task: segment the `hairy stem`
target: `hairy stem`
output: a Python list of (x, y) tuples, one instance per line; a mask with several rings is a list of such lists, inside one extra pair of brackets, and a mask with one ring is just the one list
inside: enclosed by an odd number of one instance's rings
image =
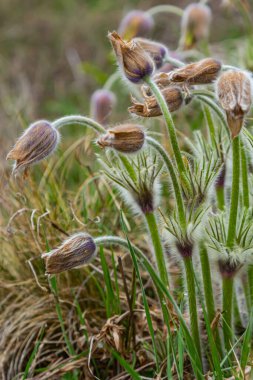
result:
[(240, 142), (239, 135), (233, 139), (232, 145), (233, 153), (233, 164), (232, 185), (231, 192), (230, 209), (229, 222), (227, 236), (227, 245), (230, 249), (233, 247), (236, 235), (236, 229), (238, 209), (239, 198), (240, 170)]
[(145, 217), (149, 230), (153, 246), (157, 265), (161, 279), (168, 288), (169, 288), (169, 281), (163, 249), (157, 223), (156, 217), (154, 212), (150, 212), (145, 214)]
[(233, 343), (232, 326), (232, 321), (233, 299), (233, 278), (223, 278), (222, 287), (223, 285), (223, 328), (224, 340), (226, 351), (230, 351)]
[[(207, 249), (202, 242), (200, 245), (200, 258), (202, 273), (203, 284), (204, 288), (205, 302), (209, 321), (210, 325), (214, 319), (216, 315), (216, 312), (213, 291), (211, 274), (210, 265)], [(217, 349), (220, 355), (220, 357), (223, 357), (221, 341), (219, 331), (217, 326), (213, 332), (213, 333), (215, 344), (216, 342)]]
[(191, 327), (191, 331), (193, 339), (199, 355), (201, 358), (201, 348), (199, 331), (198, 320), (198, 316), (197, 303), (196, 296), (195, 281), (193, 265), (192, 258), (190, 255), (189, 257), (185, 257), (183, 260), (185, 269), (187, 288), (188, 297), (189, 305), (190, 321)]
[(155, 6), (149, 9), (147, 12), (149, 15), (153, 16), (159, 13), (169, 13), (174, 14), (180, 17), (183, 15), (183, 10), (177, 6), (164, 4), (165, 5), (161, 5)]
[(92, 129), (97, 133), (105, 133), (105, 129), (102, 125), (87, 117), (80, 115), (70, 115), (58, 119), (53, 122), (52, 125), (54, 128), (58, 129), (62, 127), (67, 125), (76, 124), (83, 125)]
[(248, 173), (248, 162), (245, 150), (243, 143), (241, 143), (241, 163), (242, 179), (243, 197), (243, 203), (245, 208), (249, 208), (249, 192)]
[(156, 150), (159, 154), (164, 162), (165, 165), (170, 175), (173, 186), (175, 196), (176, 200), (176, 206), (178, 210), (178, 215), (182, 230), (186, 228), (186, 220), (184, 204), (182, 194), (174, 168), (169, 156), (161, 144), (154, 139), (150, 137), (146, 137), (146, 142)]
[(176, 134), (175, 126), (166, 102), (159, 88), (150, 78), (146, 78), (146, 82), (151, 89), (160, 107), (164, 117), (167, 127), (170, 139), (171, 144), (179, 172), (183, 173), (186, 171), (185, 167), (179, 147)]

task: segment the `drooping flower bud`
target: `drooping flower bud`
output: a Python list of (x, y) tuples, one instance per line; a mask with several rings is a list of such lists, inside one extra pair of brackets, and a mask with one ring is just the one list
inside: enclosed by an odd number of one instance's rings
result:
[(123, 41), (119, 35), (115, 32), (111, 32), (113, 33), (109, 33), (108, 37), (111, 42), (120, 68), (123, 72), (127, 79), (134, 83), (140, 83), (146, 77), (150, 76), (153, 72), (155, 67), (152, 59), (148, 53), (137, 43), (132, 40), (128, 42)]
[(208, 38), (209, 34), (210, 26), (212, 20), (212, 16), (211, 11), (209, 7), (203, 4), (199, 3), (192, 3), (187, 6), (184, 11), (181, 24), (181, 41), (180, 43), (184, 49), (191, 49), (200, 41)]
[(95, 257), (97, 250), (96, 244), (91, 236), (85, 233), (78, 233), (73, 235), (67, 239), (57, 248), (48, 253), (44, 253), (41, 257), (45, 259), (46, 271), (47, 274), (54, 274), (59, 273), (88, 264), (91, 260)]
[(160, 43), (152, 41), (147, 39), (141, 38), (136, 38), (132, 40), (140, 45), (152, 58), (154, 61), (157, 69), (161, 67), (163, 63), (164, 57), (165, 59), (166, 54), (168, 54), (168, 50), (166, 46)]
[(232, 138), (235, 138), (239, 134), (242, 127), (245, 115), (247, 114), (251, 106), (252, 102), (252, 84), (251, 79), (247, 72), (231, 70), (223, 73), (218, 80), (216, 87), (217, 97), (223, 109), (226, 111), (228, 126), (230, 130)]
[(105, 125), (108, 123), (110, 114), (111, 114), (112, 109), (116, 104), (116, 99), (115, 95), (111, 91), (104, 89), (100, 89), (95, 91), (92, 95), (91, 100), (91, 117), (99, 123), (103, 125)]
[(154, 25), (154, 22), (152, 16), (151, 16), (146, 12), (145, 12), (138, 10), (133, 10), (126, 14), (126, 15), (122, 20), (119, 27), (118, 32), (124, 39), (129, 40), (135, 37), (142, 37), (147, 35), (152, 29)]
[[(161, 116), (162, 112), (155, 97), (156, 96), (144, 96), (144, 103), (141, 103), (132, 98), (132, 106), (128, 108), (129, 112), (144, 117), (154, 117)], [(179, 109), (183, 105), (184, 101), (183, 95), (181, 89), (178, 87), (171, 87), (173, 86), (165, 88), (161, 91), (170, 111), (173, 112)]]
[(114, 149), (120, 152), (127, 153), (134, 153), (138, 151), (142, 148), (145, 141), (145, 134), (142, 126), (133, 124), (122, 124), (124, 125), (119, 125), (113, 128), (110, 128), (106, 134), (101, 136), (97, 142), (102, 148), (109, 147)]
[(26, 169), (30, 166), (41, 161), (53, 153), (56, 148), (59, 141), (59, 133), (48, 121), (44, 120), (40, 120), (29, 126), (20, 138), (19, 138), (14, 146), (8, 154), (6, 158), (7, 160), (11, 159), (16, 161), (14, 172), (22, 169)]
[(212, 83), (218, 76), (221, 70), (222, 66), (221, 62), (215, 59), (211, 58), (206, 58), (200, 61), (190, 64), (184, 66), (184, 67), (174, 70), (167, 74), (168, 80), (174, 83), (186, 83), (192, 85), (199, 85)]

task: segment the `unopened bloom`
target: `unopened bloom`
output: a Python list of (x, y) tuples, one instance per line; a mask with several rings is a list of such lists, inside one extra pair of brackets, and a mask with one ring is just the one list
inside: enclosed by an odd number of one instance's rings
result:
[(162, 44), (154, 41), (142, 38), (136, 38), (132, 40), (137, 43), (151, 56), (155, 63), (156, 67), (156, 68), (160, 68), (162, 66), (164, 58), (165, 58), (166, 54), (168, 54), (168, 50), (165, 45)]
[(40, 120), (29, 126), (20, 138), (19, 138), (14, 146), (8, 154), (6, 158), (7, 159), (15, 160), (16, 162), (14, 169), (14, 172), (22, 169), (26, 169), (30, 166), (44, 159), (54, 152), (56, 148), (59, 141), (59, 133), (48, 121), (44, 120)]
[(138, 151), (142, 148), (145, 141), (145, 134), (142, 126), (134, 124), (122, 124), (109, 129), (107, 133), (101, 136), (97, 142), (102, 148), (109, 147), (114, 149), (120, 152), (127, 153), (134, 153)]
[(118, 31), (121, 36), (125, 39), (127, 40), (131, 39), (135, 37), (142, 37), (147, 35), (152, 29), (154, 25), (153, 17), (146, 12), (138, 10), (133, 10), (126, 14), (126, 15), (122, 20), (119, 27)]
[(241, 129), (243, 125), (244, 118), (250, 109), (252, 102), (252, 84), (251, 79), (247, 72), (232, 70), (223, 73), (217, 82), (216, 89), (218, 99), (223, 109), (226, 111), (228, 126), (230, 130), (232, 138), (235, 138), (239, 134)]
[(96, 244), (91, 236), (85, 233), (78, 233), (73, 235), (67, 239), (57, 248), (48, 253), (44, 253), (41, 257), (45, 259), (46, 271), (47, 274), (53, 274), (60, 273), (64, 271), (82, 266), (87, 264), (95, 257), (97, 250)]
[[(221, 62), (215, 59), (211, 58), (206, 58), (200, 61), (190, 64), (184, 66), (184, 67), (174, 70), (167, 74), (168, 80), (174, 83), (186, 83), (191, 85), (195, 85), (208, 84), (213, 82), (218, 76), (221, 70), (222, 66)], [(165, 74), (162, 79), (165, 80)]]
[[(132, 98), (132, 106), (128, 108), (129, 112), (144, 117), (154, 117), (161, 116), (162, 112), (158, 103), (155, 96), (145, 96), (143, 104)], [(163, 89), (161, 91), (171, 113), (172, 112), (177, 110), (183, 105), (184, 101), (182, 90), (178, 87), (172, 86)]]
[(115, 95), (111, 91), (104, 89), (100, 89), (95, 91), (92, 95), (91, 100), (91, 117), (99, 123), (103, 125), (106, 125), (107, 123), (113, 107), (114, 107), (116, 103), (116, 99)]
[(139, 83), (147, 77), (153, 74), (154, 68), (154, 63), (152, 59), (148, 53), (141, 47), (141, 45), (133, 40), (126, 42), (115, 32), (111, 32), (108, 36), (114, 50), (119, 66), (123, 72), (127, 79), (134, 83)]
[(183, 48), (188, 49), (192, 48), (200, 41), (208, 38), (209, 34), (210, 26), (212, 20), (212, 16), (211, 11), (209, 7), (203, 4), (199, 3), (192, 3), (187, 6), (184, 11), (181, 24), (181, 44)]

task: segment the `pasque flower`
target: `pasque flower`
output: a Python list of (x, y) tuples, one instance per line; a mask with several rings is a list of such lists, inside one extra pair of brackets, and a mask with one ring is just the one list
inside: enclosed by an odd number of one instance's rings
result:
[(228, 126), (230, 130), (232, 138), (234, 138), (239, 134), (244, 122), (244, 118), (250, 109), (252, 102), (252, 80), (247, 72), (241, 71), (232, 70), (223, 73), (220, 77), (217, 82), (216, 89), (217, 97), (223, 109), (226, 111)]
[(142, 126), (134, 124), (122, 124), (109, 129), (107, 133), (99, 138), (97, 142), (102, 148), (109, 147), (114, 149), (120, 152), (127, 153), (134, 153), (140, 150), (143, 146), (145, 139), (145, 134)]
[[(154, 117), (161, 116), (162, 112), (158, 103), (155, 96), (144, 96), (144, 100), (143, 104), (132, 98), (132, 106), (128, 108), (129, 112), (143, 117)], [(177, 110), (182, 106), (184, 102), (184, 98), (182, 92), (180, 88), (175, 86), (164, 88), (161, 92), (168, 106), (170, 112), (173, 112)]]
[(161, 67), (163, 65), (163, 61), (166, 55), (167, 53), (168, 55), (168, 50), (165, 45), (162, 44), (148, 39), (142, 38), (137, 38), (133, 39), (133, 41), (140, 45), (152, 58), (154, 61), (157, 69)]
[(125, 39), (130, 39), (136, 37), (141, 37), (146, 36), (148, 32), (152, 30), (154, 23), (152, 16), (151, 16), (146, 12), (139, 10), (133, 10), (128, 13), (125, 16), (122, 20), (119, 26), (118, 31), (121, 36)]
[(47, 274), (54, 274), (58, 273), (82, 266), (87, 264), (95, 257), (97, 250), (96, 244), (91, 236), (85, 233), (78, 233), (73, 235), (66, 240), (57, 248), (47, 253), (45, 253), (41, 256), (45, 259), (46, 271)]
[(199, 3), (192, 3), (185, 8), (184, 13), (182, 18), (181, 29), (181, 44), (183, 48), (188, 49), (192, 48), (200, 41), (204, 39), (208, 38), (212, 16), (211, 11), (209, 7), (203, 4)]
[(109, 33), (108, 37), (111, 42), (114, 51), (120, 68), (123, 72), (127, 79), (134, 83), (139, 83), (149, 76), (153, 73), (155, 67), (153, 59), (151, 57), (143, 48), (139, 43), (132, 40), (128, 42), (124, 41), (116, 32), (111, 32), (113, 33)]
[(91, 97), (91, 105), (90, 103), (91, 111), (91, 117), (99, 123), (103, 125), (107, 124), (112, 110), (116, 103), (116, 98), (113, 92), (110, 91), (105, 89), (99, 89), (94, 92)]
[[(221, 70), (222, 65), (220, 61), (216, 59), (210, 57), (191, 64), (186, 65), (181, 68), (172, 71), (167, 74), (168, 82), (181, 83), (186, 83), (191, 85), (195, 85), (208, 84), (213, 82), (218, 76)], [(165, 73), (161, 78), (164, 83), (165, 79)]]
[(30, 166), (44, 159), (54, 152), (56, 148), (59, 141), (59, 133), (51, 124), (51, 123), (45, 120), (40, 120), (29, 126), (20, 138), (19, 138), (14, 146), (8, 154), (6, 158), (7, 160), (11, 159), (16, 161), (14, 171), (15, 172), (21, 169), (26, 169)]

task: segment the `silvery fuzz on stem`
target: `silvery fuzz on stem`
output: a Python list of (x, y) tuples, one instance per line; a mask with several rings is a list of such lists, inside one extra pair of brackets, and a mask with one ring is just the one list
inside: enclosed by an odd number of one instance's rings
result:
[(249, 112), (252, 102), (252, 82), (251, 78), (247, 72), (241, 71), (232, 70), (223, 73), (218, 80), (216, 85), (216, 89), (217, 97), (223, 109), (226, 111), (228, 126), (230, 130), (232, 138), (235, 138), (240, 132), (243, 125), (245, 115)]
[(91, 116), (94, 120), (103, 125), (104, 125), (108, 124), (109, 118), (110, 115), (113, 108), (116, 104), (116, 98), (113, 92), (110, 91), (105, 89), (99, 89), (94, 92), (91, 97), (91, 101), (90, 106), (91, 108), (90, 113), (91, 111)]
[(154, 41), (142, 38), (134, 38), (133, 41), (140, 45), (152, 58), (153, 59), (157, 69), (161, 67), (163, 64), (164, 59), (166, 55), (167, 53), (168, 55), (168, 50), (165, 45), (162, 44)]
[[(128, 108), (129, 112), (143, 117), (154, 117), (161, 116), (162, 112), (158, 103), (155, 96), (145, 96), (143, 104), (132, 97), (131, 102), (132, 100), (132, 106)], [(161, 92), (168, 106), (170, 112), (173, 112), (177, 110), (182, 106), (184, 102), (184, 98), (181, 89), (178, 87), (173, 86), (164, 88)]]
[(96, 245), (92, 237), (85, 233), (78, 233), (73, 235), (67, 239), (57, 248), (48, 253), (44, 253), (41, 257), (45, 259), (46, 270), (46, 274), (54, 274), (59, 273), (75, 268), (88, 264), (96, 255), (97, 249)]
[(118, 29), (118, 33), (125, 39), (128, 40), (135, 37), (142, 37), (147, 35), (152, 29), (154, 25), (154, 22), (152, 17), (146, 12), (138, 10), (133, 10), (126, 14), (126, 15), (122, 20), (120, 24)]
[(109, 129), (107, 133), (99, 138), (97, 142), (100, 147), (104, 148), (109, 147), (123, 153), (134, 153), (138, 151), (142, 148), (145, 141), (145, 134), (142, 126), (133, 124), (122, 124)]
[(45, 120), (39, 120), (33, 124), (28, 127), (22, 135), (17, 141), (14, 146), (8, 154), (6, 158), (7, 160), (11, 159), (16, 161), (15, 166), (13, 171), (15, 172), (19, 170), (26, 169), (30, 166), (37, 163), (41, 161), (53, 153), (55, 150), (59, 141), (59, 133), (51, 124), (51, 123)]
[[(207, 58), (191, 64), (186, 65), (183, 67), (172, 71), (167, 74), (168, 82), (178, 83), (186, 83), (192, 85), (199, 85), (212, 83), (215, 79), (216, 80), (221, 70), (222, 66), (221, 62), (213, 58)], [(165, 82), (165, 74), (162, 77), (163, 82)]]
[(212, 15), (211, 11), (209, 7), (203, 4), (199, 3), (192, 3), (185, 8), (181, 23), (181, 39), (180, 43), (184, 49), (190, 49), (194, 47), (197, 43), (208, 38), (212, 19)]
[(109, 33), (108, 37), (111, 42), (114, 51), (120, 68), (127, 79), (133, 83), (137, 84), (143, 81), (146, 77), (151, 76), (155, 68), (154, 62), (148, 53), (142, 48), (140, 44), (131, 39), (129, 42), (124, 41), (116, 32), (111, 32), (113, 33)]

